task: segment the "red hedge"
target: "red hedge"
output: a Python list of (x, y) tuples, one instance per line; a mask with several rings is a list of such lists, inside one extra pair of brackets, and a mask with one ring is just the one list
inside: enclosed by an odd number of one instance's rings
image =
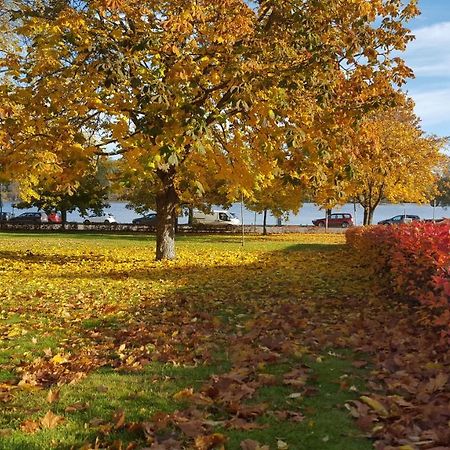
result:
[(347, 243), (355, 250), (356, 254), (373, 276), (377, 277), (382, 284), (390, 288), (392, 292), (410, 300), (417, 300), (432, 311), (432, 323), (440, 327), (442, 331), (442, 337), (450, 337), (450, 224), (413, 223), (396, 226), (379, 226), (349, 229), (346, 234)]

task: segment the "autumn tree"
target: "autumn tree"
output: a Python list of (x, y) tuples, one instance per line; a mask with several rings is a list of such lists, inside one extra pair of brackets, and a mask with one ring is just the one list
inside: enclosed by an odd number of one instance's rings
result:
[[(63, 173), (56, 177), (50, 176), (47, 178), (41, 177), (39, 185), (35, 187), (37, 194), (27, 201), (23, 201), (17, 204), (17, 208), (25, 208), (36, 207), (45, 211), (57, 210), (61, 212), (62, 220), (63, 224), (67, 222), (67, 214), (77, 210), (83, 217), (91, 211), (97, 214), (101, 213), (103, 209), (109, 206), (108, 201), (110, 189), (108, 178), (109, 165), (107, 161), (103, 162), (95, 161), (92, 165), (90, 171), (86, 170), (80, 179), (72, 183), (68, 186), (60, 181), (65, 178)], [(71, 170), (70, 165), (64, 170)]]
[(274, 168), (272, 179), (265, 182), (259, 185), (257, 184), (252, 192), (250, 198), (245, 199), (245, 204), (248, 209), (263, 214), (263, 235), (267, 235), (267, 215), (269, 211), (276, 217), (280, 218), (285, 214), (289, 212), (298, 213), (306, 191), (305, 187), (298, 179), (294, 179)]
[(270, 179), (274, 166), (287, 161), (292, 172), (319, 171), (326, 152), (337, 150), (341, 131), (354, 125), (356, 112), (395, 98), (393, 86), (401, 84), (410, 73), (395, 51), (402, 51), (411, 37), (403, 23), (418, 13), (415, 1), (331, 0), (324, 2), (313, 0), (261, 0), (253, 2), (242, 0), (122, 0), (14, 0), (14, 7), (3, 6), (2, 12), (8, 15), (22, 49), (11, 55), (2, 55), (0, 65), (16, 83), (2, 90), (3, 98), (19, 106), (20, 111), (2, 121), (4, 141), (0, 151), (0, 170), (24, 179), (23, 187), (32, 191), (42, 173), (58, 172), (67, 153), (84, 161), (97, 154), (120, 154), (127, 166), (137, 171), (152, 170), (155, 182), (153, 188), (158, 216), (156, 259), (175, 258), (173, 218), (187, 184), (206, 186), (213, 171), (217, 180), (226, 180), (230, 187), (229, 196), (250, 193), (257, 181), (262, 186)]
[(438, 206), (450, 206), (450, 162), (448, 157), (444, 163), (443, 169), (438, 175), (437, 190), (437, 194), (433, 198), (433, 205)]
[(346, 192), (364, 208), (364, 225), (372, 224), (373, 214), (376, 208), (383, 199), (394, 203), (401, 202), (415, 202), (420, 203), (429, 202), (431, 194), (435, 188), (437, 179), (435, 171), (443, 158), (440, 152), (446, 140), (427, 135), (420, 127), (419, 119), (413, 114), (413, 105), (411, 101), (407, 101), (403, 106), (394, 108), (383, 108), (367, 115), (362, 122), (355, 140), (355, 149), (354, 156), (351, 166), (353, 173)]

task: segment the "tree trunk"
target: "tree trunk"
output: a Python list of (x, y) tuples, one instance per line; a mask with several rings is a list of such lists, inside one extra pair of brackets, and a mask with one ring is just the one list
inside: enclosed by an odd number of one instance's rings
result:
[(368, 225), (369, 209), (367, 206), (364, 206), (364, 211), (363, 222), (363, 226), (367, 226)]
[(194, 209), (191, 207), (188, 208), (188, 209), (188, 225), (190, 226), (194, 225), (193, 224)]
[(176, 212), (179, 201), (178, 195), (176, 191), (174, 183), (175, 169), (171, 167), (168, 172), (158, 171), (158, 176), (161, 181), (161, 189), (156, 197), (157, 215), (156, 238), (156, 260), (170, 260), (174, 259), (176, 255), (175, 250), (175, 226)]
[(373, 216), (375, 208), (375, 207), (368, 206), (364, 206), (364, 212), (363, 225), (366, 226), (371, 225), (373, 220)]
[(368, 225), (371, 225), (373, 221), (373, 216), (375, 208), (373, 207), (371, 208), (369, 208), (368, 223)]
[(267, 235), (267, 209), (264, 209), (263, 218), (263, 234), (264, 236)]
[(61, 210), (61, 219), (63, 224), (66, 224), (67, 222), (67, 211), (65, 210)]
[(329, 221), (331, 217), (332, 211), (332, 209), (326, 209), (325, 227), (328, 231), (329, 225)]

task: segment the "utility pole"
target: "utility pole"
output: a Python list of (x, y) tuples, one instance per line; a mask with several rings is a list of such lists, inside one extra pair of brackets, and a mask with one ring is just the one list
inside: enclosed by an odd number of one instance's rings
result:
[(242, 240), (241, 244), (243, 248), (244, 244), (244, 237), (245, 233), (244, 226), (244, 212), (243, 207), (244, 199), (243, 192), (241, 192), (241, 217), (242, 235)]

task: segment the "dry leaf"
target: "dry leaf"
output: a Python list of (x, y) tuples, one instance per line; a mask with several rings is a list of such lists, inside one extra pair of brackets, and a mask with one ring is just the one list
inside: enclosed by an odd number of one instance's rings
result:
[(65, 410), (66, 413), (70, 413), (87, 410), (89, 406), (89, 404), (88, 402), (82, 403), (84, 402), (77, 402), (73, 404), (66, 407)]
[(40, 429), (40, 425), (37, 421), (31, 420), (26, 420), (21, 423), (20, 428), (23, 432), (28, 433), (33, 433)]
[(47, 402), (51, 404), (56, 402), (59, 401), (60, 395), (60, 391), (59, 389), (55, 390), (50, 389), (47, 396)]
[(371, 398), (367, 396), (362, 396), (361, 395), (360, 400), (366, 404), (372, 409), (377, 412), (380, 416), (385, 417), (389, 416), (389, 413), (382, 403), (375, 399)]
[(259, 442), (254, 440), (248, 439), (246, 439), (240, 443), (240, 448), (243, 450), (270, 450), (269, 446), (260, 444)]
[(116, 412), (113, 418), (114, 428), (116, 430), (122, 428), (125, 423), (125, 414), (123, 410), (120, 410)]
[(223, 434), (215, 433), (211, 435), (197, 437), (195, 440), (195, 448), (198, 450), (209, 450), (216, 449), (220, 450), (224, 449), (224, 444), (227, 439)]
[(64, 421), (64, 418), (60, 416), (56, 415), (52, 412), (48, 411), (44, 417), (40, 421), (43, 428), (50, 429), (52, 429), (56, 427)]

